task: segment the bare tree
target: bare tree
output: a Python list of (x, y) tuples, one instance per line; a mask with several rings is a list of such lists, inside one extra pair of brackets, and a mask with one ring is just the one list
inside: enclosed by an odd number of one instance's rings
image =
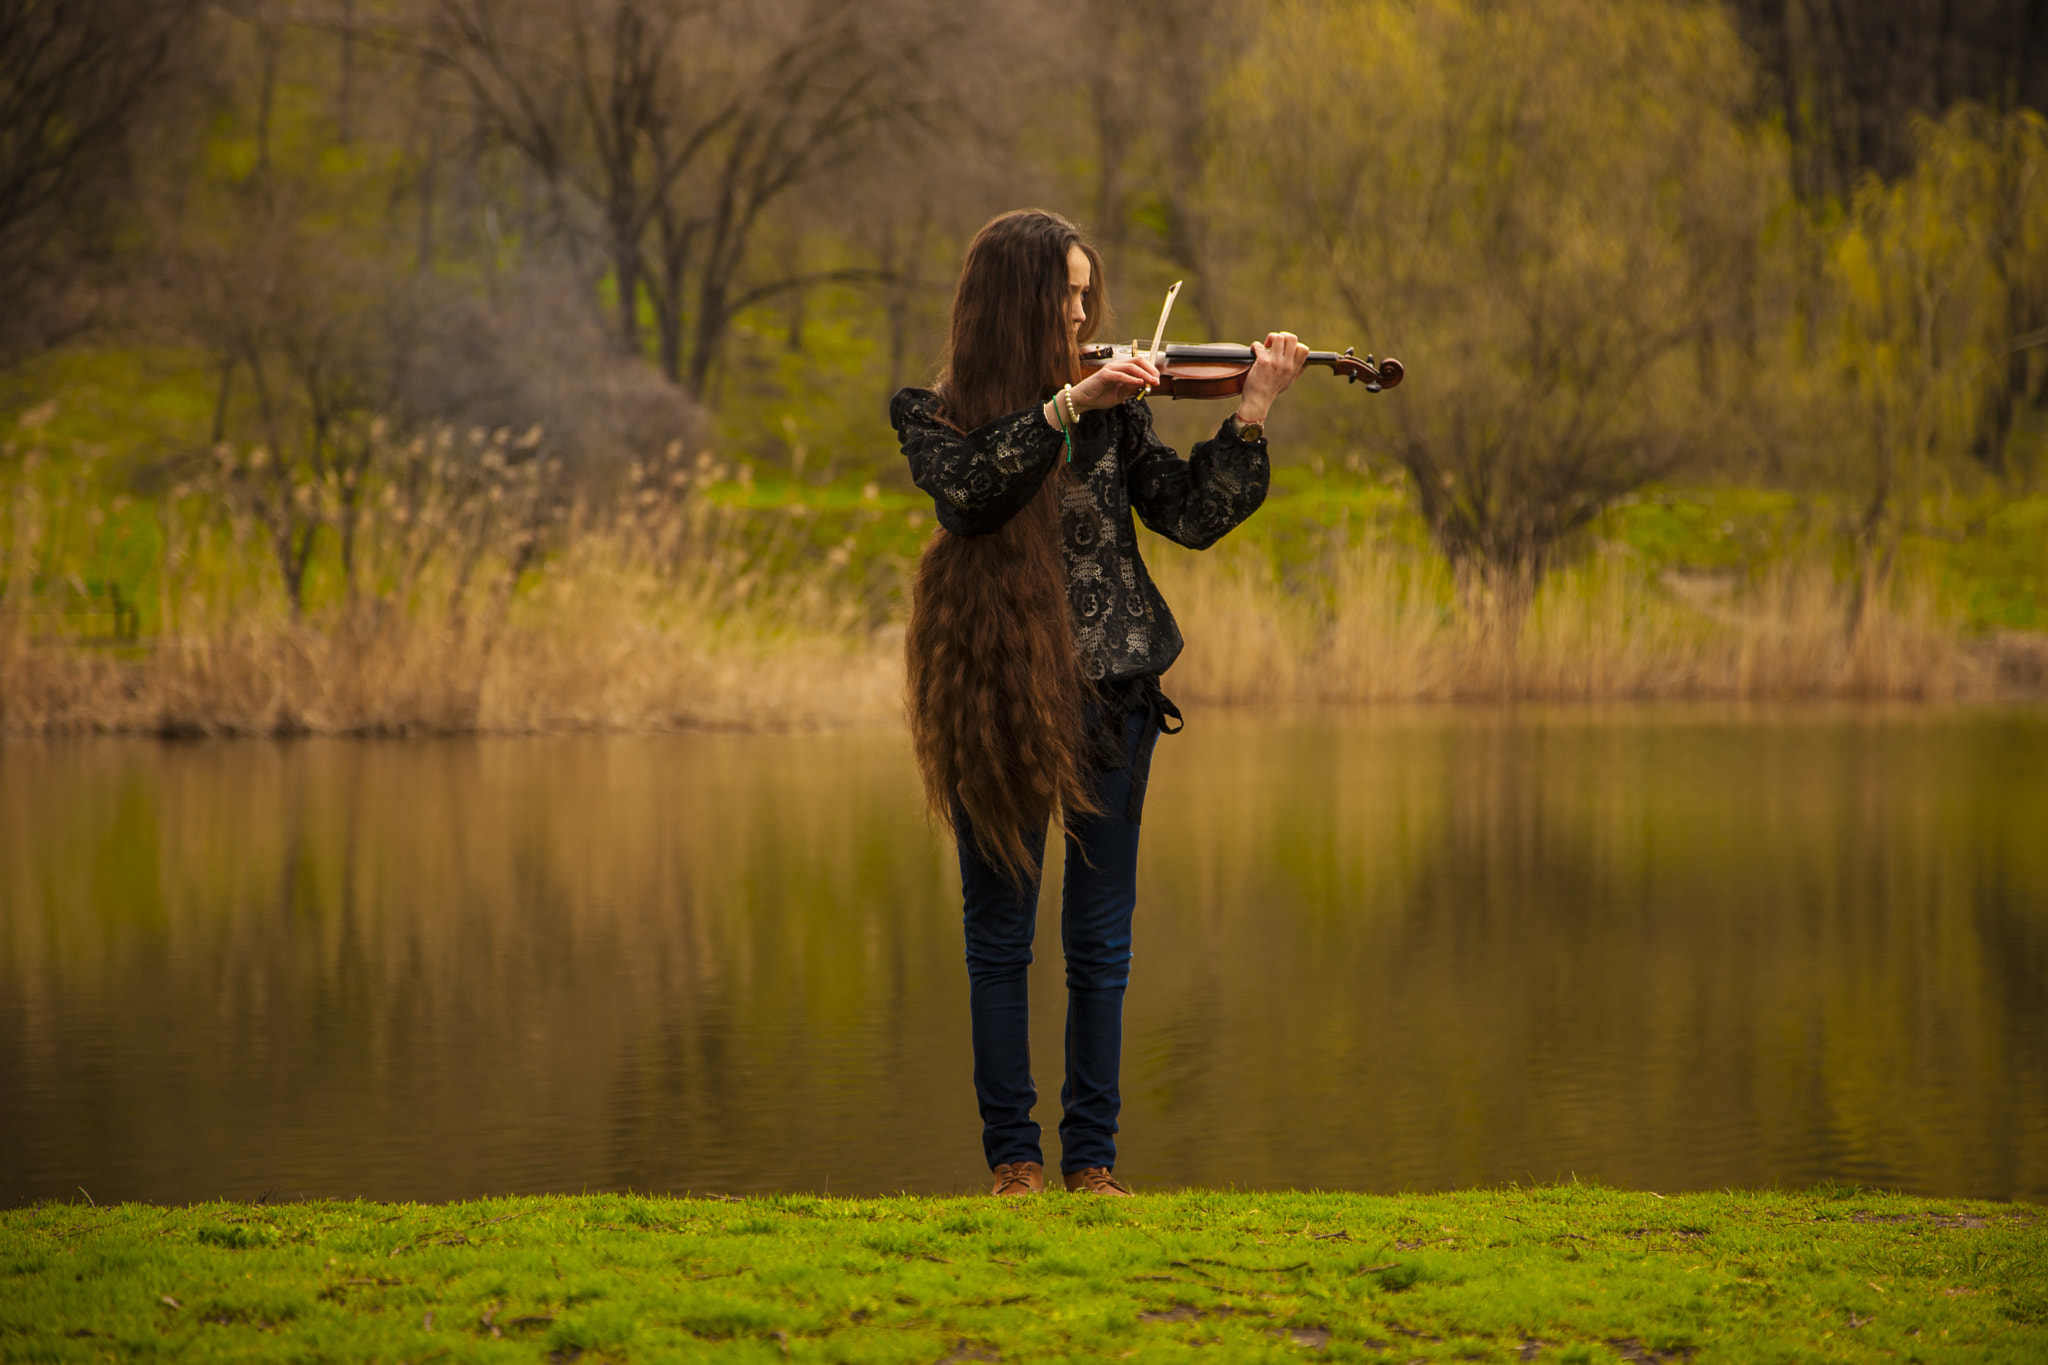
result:
[(47, 344), (83, 319), (68, 288), (78, 256), (102, 243), (119, 219), (118, 194), (136, 121), (157, 93), (189, 31), (201, 0), (97, 0), (93, 3), (65, 3), (61, 0), (0, 0), (0, 300), (0, 361)]
[(1154, 273), (1189, 281), (1185, 305), (1213, 339), (1224, 336), (1230, 309), (1225, 294), (1227, 276), (1213, 259), (1206, 194), (1212, 174), (1233, 180), (1251, 168), (1219, 164), (1219, 133), (1230, 112), (1213, 94), (1218, 74), (1232, 69), (1231, 54), (1256, 31), (1255, 11), (1222, 9), (1189, 24), (1182, 9), (1164, 0), (1134, 0), (1114, 7), (1079, 6), (1057, 13), (1059, 22), (1086, 27), (1099, 37), (1076, 56), (1094, 163), (1087, 192), (1091, 226), (1113, 282)]
[(353, 586), (353, 538), (363, 480), (372, 453), (371, 424), (390, 407), (392, 339), (379, 280), (362, 278), (373, 267), (305, 229), (288, 194), (274, 191), (249, 197), (246, 231), (187, 253), (176, 268), (189, 333), (212, 353), (218, 376), (213, 436), (218, 446), (247, 445), (228, 487), (267, 531), (281, 581), (295, 613), (303, 608), (306, 576), (325, 529), (335, 529), (344, 578)]
[(643, 343), (642, 308), (651, 312), (660, 367), (696, 395), (704, 394), (735, 318), (749, 307), (830, 281), (871, 278), (867, 270), (767, 259), (761, 248), (772, 210), (824, 175), (890, 120), (915, 117), (917, 100), (907, 97), (933, 36), (958, 27), (940, 6), (859, 4), (851, 0), (791, 0), (783, 5), (674, 0), (440, 0), (423, 55), (459, 74), (479, 111), (560, 197), (578, 201), (597, 224), (620, 342), (637, 353)]

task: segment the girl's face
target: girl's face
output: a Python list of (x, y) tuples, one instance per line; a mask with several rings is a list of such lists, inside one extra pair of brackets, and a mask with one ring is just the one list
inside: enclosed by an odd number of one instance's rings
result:
[(1091, 270), (1088, 258), (1079, 246), (1070, 247), (1067, 257), (1068, 288), (1066, 292), (1065, 315), (1071, 338), (1078, 340), (1079, 333), (1086, 320), (1086, 294), (1091, 285)]

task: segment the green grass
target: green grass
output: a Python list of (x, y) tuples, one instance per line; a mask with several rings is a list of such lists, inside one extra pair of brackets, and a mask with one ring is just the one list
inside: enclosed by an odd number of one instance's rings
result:
[(1356, 1360), (2037, 1361), (2048, 1357), (2048, 1232), (2036, 1208), (1842, 1190), (1658, 1196), (1573, 1185), (1418, 1196), (1188, 1191), (1121, 1201), (1055, 1194), (1030, 1199), (526, 1197), (439, 1206), (331, 1202), (187, 1207), (48, 1205), (0, 1214), (0, 1357), (8, 1360), (217, 1359), (938, 1361), (1057, 1359)]

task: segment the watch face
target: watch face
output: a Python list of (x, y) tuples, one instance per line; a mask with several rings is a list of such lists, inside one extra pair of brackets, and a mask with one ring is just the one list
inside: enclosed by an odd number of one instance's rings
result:
[(1238, 425), (1238, 431), (1241, 439), (1248, 442), (1254, 442), (1263, 438), (1263, 423), (1245, 422), (1239, 420)]

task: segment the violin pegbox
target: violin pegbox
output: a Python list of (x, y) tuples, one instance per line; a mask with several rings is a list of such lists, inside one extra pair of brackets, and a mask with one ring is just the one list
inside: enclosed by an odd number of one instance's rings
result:
[(1351, 384), (1364, 381), (1368, 392), (1375, 393), (1397, 386), (1401, 381), (1404, 371), (1399, 361), (1392, 358), (1379, 360), (1369, 353), (1361, 360), (1352, 348), (1347, 347), (1337, 358), (1333, 368), (1341, 369)]
[(1366, 378), (1368, 392), (1378, 392), (1382, 389), (1373, 364), (1373, 359), (1369, 354), (1362, 363), (1357, 358), (1355, 348), (1347, 347), (1341, 354), (1340, 360), (1348, 363), (1341, 365), (1348, 383), (1359, 383), (1362, 377)]

